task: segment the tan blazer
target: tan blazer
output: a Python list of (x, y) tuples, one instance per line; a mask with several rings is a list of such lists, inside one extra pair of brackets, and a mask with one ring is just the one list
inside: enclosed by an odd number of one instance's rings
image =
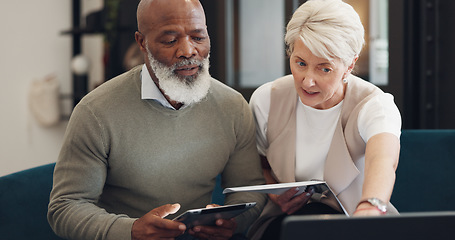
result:
[[(359, 112), (367, 101), (379, 94), (384, 93), (378, 87), (357, 77), (350, 75), (341, 112), (327, 157), (324, 170), (324, 179), (328, 184), (345, 208), (349, 215), (353, 214), (361, 197), (364, 174), (364, 165), (366, 144), (359, 134), (357, 121)], [(295, 173), (296, 105), (298, 101), (298, 95), (295, 89), (292, 75), (288, 75), (273, 81), (271, 93), (271, 102), (267, 127), (267, 138), (269, 142), (267, 157), (274, 176), (279, 182), (295, 182)], [(260, 237), (267, 226), (275, 217), (282, 214), (280, 208), (269, 200), (261, 215), (250, 229), (249, 236), (253, 239)], [(325, 199), (324, 203), (336, 207), (335, 199)], [(396, 209), (389, 203), (389, 213), (397, 213)]]

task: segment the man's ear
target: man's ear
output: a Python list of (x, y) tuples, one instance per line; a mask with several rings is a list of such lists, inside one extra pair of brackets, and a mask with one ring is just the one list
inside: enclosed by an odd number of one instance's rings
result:
[(137, 31), (135, 33), (135, 39), (141, 51), (145, 53), (147, 52), (146, 49), (145, 44), (146, 40), (145, 42), (145, 36), (141, 33)]

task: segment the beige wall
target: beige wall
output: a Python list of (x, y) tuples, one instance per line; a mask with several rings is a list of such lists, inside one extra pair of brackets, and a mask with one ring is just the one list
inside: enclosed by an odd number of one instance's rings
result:
[(369, 72), (369, 19), (369, 1), (361, 0), (343, 0), (352, 6), (359, 15), (361, 19), (363, 25), (365, 29), (365, 45), (362, 51), (356, 64), (355, 73), (357, 75), (364, 76), (368, 76)]
[[(0, 44), (0, 140), (0, 176), (29, 168), (56, 161), (60, 148), (66, 126), (66, 120), (47, 128), (40, 126), (30, 112), (28, 105), (28, 92), (31, 82), (36, 79), (41, 79), (51, 74), (55, 74), (61, 84), (61, 93), (69, 93), (71, 89), (70, 61), (71, 57), (71, 37), (59, 33), (71, 27), (71, 0), (20, 0), (1, 0), (0, 5), (0, 27), (1, 31)], [(83, 51), (88, 53), (93, 66), (90, 73), (95, 80), (102, 78), (100, 51), (101, 37), (93, 36), (83, 40), (84, 45)], [(103, 0), (83, 0), (83, 7), (84, 12), (101, 6)]]

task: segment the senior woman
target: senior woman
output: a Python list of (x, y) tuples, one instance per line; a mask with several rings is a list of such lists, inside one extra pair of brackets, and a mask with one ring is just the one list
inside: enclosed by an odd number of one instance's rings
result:
[[(401, 117), (392, 95), (385, 93), (372, 84), (353, 75), (352, 72), (364, 44), (364, 29), (358, 15), (350, 5), (339, 0), (310, 0), (298, 7), (288, 25), (285, 39), (292, 74), (260, 86), (252, 95), (250, 105), (256, 119), (258, 149), (262, 157), (264, 174), (268, 184), (320, 179), (326, 181), (345, 209), (348, 215), (378, 215), (398, 212), (389, 202), (395, 181), (395, 172), (398, 162), (401, 128)], [(252, 239), (279, 239), (280, 225), (283, 218), (291, 214), (320, 214), (341, 213), (342, 209), (335, 204), (333, 199), (313, 199), (313, 191), (309, 190), (304, 194), (294, 196), (299, 190), (294, 188), (280, 195), (269, 194), (269, 201), (262, 214), (250, 230), (249, 235)]]

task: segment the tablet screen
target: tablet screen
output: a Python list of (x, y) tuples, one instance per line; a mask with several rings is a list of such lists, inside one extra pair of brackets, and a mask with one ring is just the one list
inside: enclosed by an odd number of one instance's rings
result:
[(255, 206), (257, 202), (252, 202), (248, 203), (244, 203), (210, 208), (191, 209), (185, 212), (172, 220), (179, 221), (185, 224), (189, 229), (195, 226), (209, 225), (210, 226), (214, 226), (217, 219), (230, 219), (234, 217)]

